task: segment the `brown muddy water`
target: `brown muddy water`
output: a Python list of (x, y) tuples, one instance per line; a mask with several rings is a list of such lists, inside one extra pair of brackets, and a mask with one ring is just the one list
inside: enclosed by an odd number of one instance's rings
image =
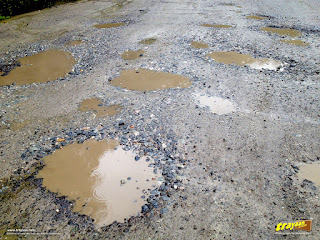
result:
[(102, 24), (98, 24), (93, 26), (93, 27), (101, 29), (99, 28), (111, 28), (118, 27), (126, 24), (124, 23), (106, 23)]
[(216, 62), (221, 63), (240, 66), (248, 66), (255, 69), (262, 69), (275, 70), (280, 69), (283, 65), (281, 62), (271, 59), (262, 58), (262, 59), (255, 58), (250, 55), (243, 54), (236, 52), (231, 51), (229, 52), (212, 52), (207, 55), (212, 58), (216, 61)]
[(202, 24), (201, 26), (207, 27), (218, 28), (232, 28), (232, 26), (231, 25), (227, 25), (215, 24)]
[(0, 76), (0, 85), (10, 85), (15, 82), (17, 85), (21, 85), (35, 83), (40, 83), (57, 80), (59, 78), (65, 76), (72, 70), (73, 66), (76, 62), (70, 53), (62, 51), (54, 50), (50, 50), (43, 52), (30, 56), (19, 59), (17, 60), (21, 63), (21, 67), (17, 67), (10, 71), (8, 75), (4, 76)]
[(71, 40), (73, 41), (69, 41), (69, 42), (64, 45), (66, 46), (74, 46), (79, 45), (85, 43), (81, 40)]
[(206, 44), (202, 42), (192, 41), (191, 44), (193, 47), (201, 49), (208, 48), (209, 47), (208, 44)]
[(154, 43), (158, 40), (154, 38), (147, 38), (149, 39), (145, 39), (139, 42), (141, 44), (145, 44), (149, 45)]
[(137, 70), (126, 70), (122, 71), (119, 77), (111, 80), (111, 84), (115, 86), (121, 87), (129, 90), (148, 91), (158, 90), (162, 89), (179, 88), (186, 88), (191, 86), (192, 84), (191, 80), (186, 77), (179, 75), (168, 73), (154, 71), (141, 68)]
[(257, 20), (261, 20), (270, 19), (267, 17), (260, 16), (256, 15), (248, 15), (250, 16), (246, 16), (246, 18), (251, 19)]
[(144, 52), (145, 53), (144, 51), (140, 49), (141, 50), (133, 51), (127, 51), (122, 54), (121, 57), (126, 60), (133, 60), (143, 56)]
[(97, 98), (89, 98), (91, 99), (86, 99), (81, 102), (79, 107), (78, 110), (83, 112), (87, 112), (91, 111), (95, 113), (97, 117), (111, 116), (115, 116), (117, 114), (121, 111), (121, 107), (120, 105), (102, 106), (102, 100)]
[(263, 31), (265, 31), (280, 35), (285, 36), (295, 37), (299, 37), (301, 36), (301, 32), (298, 30), (286, 28), (280, 28), (268, 27), (264, 27), (260, 29)]
[(161, 182), (157, 181), (157, 177), (153, 172), (153, 168), (148, 167), (149, 163), (143, 156), (139, 161), (135, 161), (133, 152), (125, 151), (118, 146), (120, 144), (115, 140), (107, 140), (98, 141), (91, 139), (81, 144), (75, 143), (65, 147), (44, 158), (44, 168), (40, 170), (37, 177), (43, 179), (43, 186), (49, 190), (58, 193), (59, 196), (67, 196), (70, 200), (74, 201), (74, 206), (73, 211), (88, 215), (94, 219), (97, 226), (107, 225), (116, 221), (123, 222), (124, 219), (138, 214), (145, 202), (141, 197), (144, 193), (141, 191), (157, 187)]
[(294, 45), (301, 46), (308, 46), (309, 44), (309, 43), (299, 40), (281, 40), (281, 42)]
[(319, 192), (320, 190), (320, 162), (313, 162), (315, 163), (308, 164), (304, 164), (300, 166), (300, 169), (297, 175), (300, 181), (302, 181), (305, 179), (306, 179), (313, 182), (318, 189)]

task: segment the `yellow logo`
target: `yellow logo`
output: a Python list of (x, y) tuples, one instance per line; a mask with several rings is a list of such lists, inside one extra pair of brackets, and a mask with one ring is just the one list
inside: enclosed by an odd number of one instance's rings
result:
[(276, 230), (275, 228), (276, 232), (277, 232), (285, 230), (298, 230), (307, 231), (311, 231), (312, 225), (312, 220), (300, 220), (292, 223), (286, 222), (282, 223), (281, 221), (278, 225), (277, 223)]

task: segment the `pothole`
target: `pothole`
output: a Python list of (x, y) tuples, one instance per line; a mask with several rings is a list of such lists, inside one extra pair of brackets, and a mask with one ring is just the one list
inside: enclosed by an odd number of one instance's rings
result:
[(86, 99), (81, 102), (79, 107), (78, 110), (83, 112), (87, 112), (92, 111), (96, 114), (97, 117), (112, 116), (116, 115), (117, 114), (121, 111), (121, 106), (119, 105), (103, 106), (102, 100), (101, 100), (97, 98), (93, 98), (89, 99)]
[(201, 26), (207, 27), (218, 28), (232, 28), (232, 26), (230, 25), (216, 24), (202, 24)]
[(23, 120), (21, 121), (12, 121), (10, 124), (10, 130), (15, 131), (17, 131), (31, 124), (31, 121), (29, 120)]
[(313, 162), (315, 163), (308, 164), (304, 164), (299, 167), (299, 171), (297, 174), (298, 178), (301, 182), (305, 179), (306, 179), (313, 182), (318, 189), (319, 191), (320, 187), (320, 162)]
[(64, 45), (67, 46), (74, 46), (79, 45), (85, 43), (81, 40), (72, 40), (68, 42)]
[(143, 56), (144, 52), (145, 53), (144, 51), (140, 49), (141, 50), (134, 51), (130, 51), (124, 52), (121, 56), (123, 59), (128, 60), (133, 60)]
[(149, 45), (154, 43), (158, 40), (154, 38), (148, 38), (146, 39), (145, 39), (139, 42), (141, 44), (145, 44)]
[(111, 28), (118, 27), (126, 24), (124, 23), (106, 23), (102, 24), (98, 24), (93, 26), (93, 27), (101, 29), (99, 28)]
[(294, 45), (301, 46), (308, 46), (309, 44), (309, 43), (299, 40), (281, 40), (281, 42)]
[(191, 86), (193, 84), (189, 78), (180, 75), (169, 73), (159, 72), (140, 68), (141, 69), (135, 70), (128, 70), (122, 71), (119, 77), (111, 80), (111, 84), (115, 86), (121, 87), (129, 90), (148, 91), (158, 90), (162, 89), (179, 88), (186, 88)]
[(252, 68), (260, 70), (261, 69), (276, 70), (280, 70), (284, 66), (281, 62), (271, 59), (262, 58), (262, 59), (255, 58), (250, 55), (243, 54), (236, 52), (231, 51), (229, 52), (212, 52), (207, 55), (212, 58), (216, 61), (216, 62), (221, 63), (240, 66), (248, 66)]
[(210, 111), (213, 113), (220, 115), (231, 113), (235, 111), (236, 111), (236, 109), (233, 103), (229, 100), (218, 97), (202, 95), (196, 95), (194, 96), (196, 100), (197, 102), (198, 100), (200, 108), (201, 107), (209, 107)]
[(267, 17), (255, 15), (248, 15), (250, 16), (246, 16), (246, 18), (251, 19), (257, 20), (261, 20), (270, 19)]
[(21, 65), (20, 67), (16, 67), (10, 71), (8, 75), (4, 76), (0, 76), (0, 85), (10, 85), (14, 83), (17, 85), (29, 84), (34, 83), (41, 83), (55, 80), (61, 77), (65, 76), (71, 71), (73, 66), (76, 62), (70, 53), (62, 51), (53, 50), (49, 50), (34, 55), (18, 59)]
[(268, 27), (264, 27), (260, 29), (263, 31), (265, 31), (280, 35), (283, 35), (293, 37), (299, 37), (301, 36), (301, 32), (298, 30), (287, 28), (282, 28)]
[(202, 42), (192, 41), (191, 44), (193, 47), (201, 49), (208, 48), (209, 47), (208, 44), (206, 44)]
[(157, 181), (157, 176), (149, 165), (152, 160), (145, 157), (141, 157), (135, 156), (133, 152), (125, 151), (119, 147), (119, 143), (114, 140), (105, 141), (107, 140), (98, 141), (91, 139), (81, 144), (75, 143), (65, 147), (44, 158), (44, 168), (40, 170), (37, 177), (43, 179), (42, 185), (52, 192), (56, 192), (60, 196), (66, 196), (71, 200), (75, 201), (73, 211), (88, 215), (95, 220), (95, 224), (99, 226), (112, 224), (115, 221), (122, 222), (127, 218), (137, 215), (141, 211), (141, 207), (147, 202), (143, 199), (148, 195), (150, 190), (155, 188), (162, 183)]

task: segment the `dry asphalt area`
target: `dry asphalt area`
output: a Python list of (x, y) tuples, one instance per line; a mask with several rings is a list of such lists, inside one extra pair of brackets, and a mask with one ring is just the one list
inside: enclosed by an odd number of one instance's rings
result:
[[(253, 239), (320, 239), (320, 181), (320, 100), (320, 2), (316, 0), (201, 0), (197, 1), (177, 0), (139, 0), (125, 1), (83, 0), (76, 2), (18, 16), (0, 23), (0, 71), (8, 75), (0, 77), (0, 159), (1, 165), (0, 239)], [(128, 188), (135, 178), (133, 172), (117, 183), (115, 190), (105, 190), (101, 199), (113, 197), (114, 204), (129, 211), (125, 199), (138, 205), (139, 211), (110, 225), (105, 221), (99, 222), (91, 210), (75, 211), (90, 204), (79, 200), (86, 191), (71, 192), (77, 187), (69, 187), (70, 195), (61, 188), (78, 178), (85, 187), (95, 168), (82, 169), (77, 156), (72, 164), (67, 163), (72, 154), (63, 161), (52, 161), (58, 165), (57, 169), (66, 169), (67, 176), (55, 175), (46, 159), (74, 146), (86, 146), (91, 137), (99, 140), (112, 139), (118, 147), (133, 154), (132, 161), (141, 162), (150, 157), (153, 186), (148, 190), (138, 184), (139, 196), (136, 200), (129, 189), (123, 200), (114, 195), (117, 190)], [(299, 220), (312, 220), (312, 231), (276, 229), (278, 223), (291, 223)], [(35, 55), (40, 52), (49, 53), (46, 61), (40, 58), (41, 68), (37, 70), (35, 63), (24, 63), (23, 57)], [(56, 191), (40, 177), (39, 172), (46, 170), (51, 174), (51, 184), (59, 183)], [(41, 75), (50, 71), (63, 74), (45, 78)], [(105, 204), (107, 215), (113, 206), (111, 200)], [(123, 172), (107, 165), (105, 172)]]

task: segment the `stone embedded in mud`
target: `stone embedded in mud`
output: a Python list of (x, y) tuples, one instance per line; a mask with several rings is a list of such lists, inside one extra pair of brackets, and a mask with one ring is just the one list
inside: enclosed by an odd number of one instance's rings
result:
[(72, 69), (73, 66), (76, 62), (70, 53), (62, 51), (53, 50), (49, 50), (34, 55), (18, 59), (21, 65), (20, 67), (17, 67), (10, 71), (8, 75), (4, 76), (0, 76), (0, 86), (14, 84), (19, 85), (35, 83), (39, 83), (57, 80), (58, 78), (66, 76)]
[(318, 189), (319, 192), (320, 190), (320, 162), (314, 162), (310, 164), (304, 164), (300, 166), (300, 169), (297, 175), (300, 181), (302, 181), (305, 179), (306, 179), (313, 182)]
[[(147, 161), (134, 161), (134, 152), (126, 151), (119, 147), (115, 150), (119, 143), (114, 140), (104, 141), (106, 140), (98, 141), (91, 139), (81, 144), (75, 143), (65, 147), (44, 158), (44, 168), (40, 170), (37, 177), (43, 179), (42, 185), (52, 192), (56, 192), (60, 196), (67, 196), (69, 200), (75, 200), (74, 211), (79, 213), (88, 215), (95, 220), (95, 224), (99, 226), (111, 224), (115, 221), (123, 222), (125, 218), (128, 218), (139, 213), (142, 206), (147, 203), (140, 198), (143, 189), (151, 189), (153, 185), (158, 185), (156, 180), (145, 181), (148, 179), (155, 179), (158, 177), (153, 172), (153, 168), (149, 168)], [(131, 181), (125, 181), (130, 175)]]
[(282, 28), (268, 27), (264, 27), (260, 29), (263, 31), (265, 31), (273, 33), (280, 35), (288, 36), (293, 37), (299, 37), (301, 36), (301, 32), (298, 30), (287, 28)]
[(202, 24), (201, 26), (207, 27), (218, 28), (232, 28), (232, 26), (231, 25), (227, 25), (215, 24)]
[(258, 20), (262, 20), (269, 19), (269, 17), (260, 16), (256, 15), (248, 15), (250, 16), (246, 16), (246, 18), (251, 19)]
[(193, 47), (201, 49), (208, 48), (209, 47), (208, 44), (202, 43), (203, 42), (192, 41), (191, 44)]
[(136, 59), (140, 57), (144, 54), (144, 51), (140, 49), (141, 50), (134, 51), (130, 51), (124, 52), (121, 56), (123, 59), (128, 60), (132, 60)]
[(141, 68), (137, 70), (126, 70), (122, 71), (119, 77), (111, 80), (111, 84), (115, 86), (121, 87), (129, 90), (148, 91), (158, 90), (162, 89), (179, 88), (186, 88), (192, 85), (191, 80), (183, 76), (170, 73), (158, 72)]
[(121, 110), (121, 106), (119, 105), (102, 106), (102, 100), (97, 98), (89, 98), (91, 99), (86, 99), (81, 102), (79, 107), (78, 110), (83, 112), (87, 112), (91, 111), (95, 112), (96, 116), (99, 117), (110, 116), (114, 116), (120, 112)]
[(308, 46), (309, 44), (309, 43), (299, 40), (281, 40), (281, 42), (294, 45), (301, 46)]
[(145, 39), (139, 42), (141, 44), (145, 44), (149, 45), (155, 43), (156, 41), (156, 39), (154, 38), (149, 38)]
[(250, 55), (242, 54), (237, 52), (231, 51), (229, 52), (212, 52), (207, 55), (212, 58), (213, 58), (216, 62), (221, 63), (233, 65), (244, 66), (248, 66), (255, 69), (260, 69), (277, 70), (281, 69), (284, 65), (280, 62), (272, 59), (268, 59), (264, 58), (260, 59), (255, 58)]
[(111, 28), (118, 27), (126, 24), (124, 23), (106, 23), (102, 24), (98, 24), (93, 26), (93, 27), (101, 29), (99, 28)]

